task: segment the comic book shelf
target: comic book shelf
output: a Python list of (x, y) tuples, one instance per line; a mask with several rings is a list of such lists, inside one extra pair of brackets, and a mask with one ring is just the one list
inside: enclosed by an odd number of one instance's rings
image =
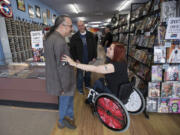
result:
[(156, 43), (157, 31), (157, 27), (159, 20), (159, 15), (160, 11), (159, 4), (157, 1), (153, 0), (146, 3), (135, 3), (131, 4), (131, 7), (129, 25), (128, 44), (127, 53), (128, 67), (130, 72), (129, 73), (130, 78), (133, 76), (137, 77), (136, 78), (136, 87), (140, 89), (144, 96), (146, 97), (148, 93), (147, 85), (150, 80), (151, 72), (151, 68), (153, 53), (153, 48), (155, 41)]
[[(151, 79), (151, 68), (153, 57), (153, 48), (157, 41), (157, 27), (159, 23), (160, 19), (160, 1), (158, 0), (152, 0), (145, 3), (132, 3), (131, 6), (130, 14), (128, 15), (119, 15), (119, 18), (118, 23), (114, 23), (113, 30), (113, 34), (114, 36), (113, 41), (119, 41), (119, 42), (124, 44), (126, 48), (127, 52), (127, 59), (129, 72), (129, 76), (130, 80), (134, 75), (136, 78), (136, 87), (141, 90), (142, 94), (143, 92), (144, 97), (148, 97), (148, 83)], [(145, 109), (145, 115), (148, 119), (148, 116)]]
[[(173, 18), (171, 17), (176, 17), (176, 1), (166, 1), (161, 3), (161, 16), (160, 23), (158, 26), (158, 42), (155, 44), (154, 49), (154, 55), (151, 73), (151, 82), (148, 83), (148, 90), (147, 105), (146, 107), (148, 112), (169, 113), (180, 113), (180, 39), (178, 38), (174, 38), (174, 39), (166, 37), (166, 33), (167, 35), (169, 33), (167, 29), (168, 25), (171, 25), (168, 22), (169, 19), (177, 20)], [(164, 12), (168, 7), (168, 13)], [(177, 29), (180, 26), (176, 25)]]

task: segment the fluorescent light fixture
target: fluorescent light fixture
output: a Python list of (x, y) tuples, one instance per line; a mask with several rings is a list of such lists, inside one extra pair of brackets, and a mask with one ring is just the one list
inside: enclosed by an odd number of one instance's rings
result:
[(70, 4), (70, 8), (73, 9), (71, 10), (77, 14), (79, 13), (79, 9), (78, 9), (76, 4)]
[(98, 25), (89, 25), (89, 27), (91, 27), (96, 28), (100, 26)]
[(132, 1), (133, 0), (125, 0), (122, 2), (121, 3), (119, 7), (119, 11), (121, 11), (127, 8)]
[(111, 18), (110, 18), (105, 21), (105, 22), (110, 23), (111, 22)]
[(86, 19), (86, 17), (77, 17), (78, 20), (85, 21)]
[(7, 2), (5, 3), (10, 4), (10, 1), (8, 0), (4, 0), (4, 2)]
[(110, 23), (108, 22), (103, 23), (104, 26), (106, 26)]
[(96, 21), (92, 22), (88, 22), (88, 24), (99, 24), (103, 22), (100, 21)]

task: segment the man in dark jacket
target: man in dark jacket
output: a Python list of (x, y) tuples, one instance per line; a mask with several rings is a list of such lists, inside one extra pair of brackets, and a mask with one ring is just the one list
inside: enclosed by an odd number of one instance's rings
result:
[[(72, 36), (70, 43), (70, 52), (73, 58), (76, 62), (81, 63), (87, 64), (92, 61), (93, 62), (95, 62), (97, 55), (97, 47), (94, 36), (91, 32), (87, 31), (85, 25), (83, 21), (78, 21), (77, 23), (78, 29), (79, 31)], [(83, 94), (83, 81), (85, 81), (85, 86), (88, 87), (90, 86), (90, 72), (85, 72), (83, 77), (83, 71), (79, 69), (77, 71), (77, 89), (79, 90), (80, 94)]]

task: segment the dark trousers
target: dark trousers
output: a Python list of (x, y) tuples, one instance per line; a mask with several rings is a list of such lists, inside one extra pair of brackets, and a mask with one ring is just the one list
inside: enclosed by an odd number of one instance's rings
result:
[(90, 79), (91, 73), (90, 72), (86, 72), (79, 69), (77, 69), (77, 89), (80, 90), (78, 91), (82, 93), (83, 91), (83, 82), (85, 82), (85, 87), (89, 87), (90, 85), (91, 77)]

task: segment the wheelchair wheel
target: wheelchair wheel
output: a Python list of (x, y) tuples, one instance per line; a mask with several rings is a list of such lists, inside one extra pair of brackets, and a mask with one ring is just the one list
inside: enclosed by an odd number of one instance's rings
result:
[(133, 91), (130, 96), (127, 103), (125, 105), (126, 108), (129, 113), (134, 114), (138, 114), (142, 112), (145, 108), (145, 101), (144, 97), (141, 92), (137, 89), (133, 88)]
[(122, 132), (129, 128), (130, 119), (128, 113), (125, 108), (122, 102), (119, 100), (114, 96), (110, 94), (104, 93), (102, 93), (96, 97), (94, 106), (95, 108), (95, 112), (102, 123), (108, 128), (114, 131)]

